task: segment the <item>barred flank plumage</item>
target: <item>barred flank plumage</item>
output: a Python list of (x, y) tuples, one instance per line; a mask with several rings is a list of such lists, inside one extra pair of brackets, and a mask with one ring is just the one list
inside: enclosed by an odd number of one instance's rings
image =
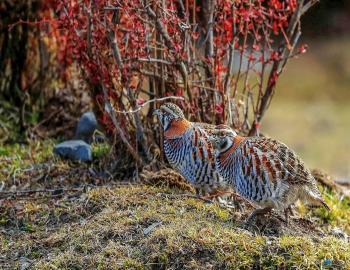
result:
[(185, 119), (182, 112), (179, 107), (171, 103), (166, 103), (159, 108), (161, 109), (157, 112), (164, 129), (164, 151), (167, 158), (172, 167), (178, 171), (190, 182), (203, 193), (210, 193), (219, 190), (229, 189), (231, 185), (222, 178), (215, 169), (215, 162), (213, 148), (212, 144), (209, 140), (209, 135), (215, 128), (229, 128), (224, 126), (217, 126), (207, 124), (190, 122)]
[(221, 132), (220, 136), (214, 137), (216, 151), (215, 152), (217, 169), (222, 176), (228, 181), (232, 181), (236, 191), (246, 198), (265, 208), (272, 208), (280, 210), (284, 210), (299, 199), (303, 200), (312, 205), (319, 205), (329, 209), (329, 208), (322, 198), (317, 186), (314, 178), (299, 157), (290, 149), (285, 145), (275, 140), (263, 137), (241, 137), (231, 132)]

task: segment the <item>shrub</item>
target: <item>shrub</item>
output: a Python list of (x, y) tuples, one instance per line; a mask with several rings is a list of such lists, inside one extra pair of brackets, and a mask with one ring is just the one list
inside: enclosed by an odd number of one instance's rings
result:
[(190, 120), (214, 123), (226, 123), (241, 132), (251, 135), (259, 133), (260, 122), (272, 99), (277, 81), (289, 58), (305, 51), (305, 45), (297, 46), (300, 36), (300, 17), (317, 1), (291, 0), (243, 0), (239, 1), (219, 0), (194, 1), (170, 0), (129, 0), (119, 1), (61, 0), (57, 6), (61, 32), (64, 37), (64, 57), (60, 57), (69, 64), (76, 62), (80, 65), (84, 77), (90, 84), (97, 109), (100, 113), (100, 119), (109, 131), (117, 135), (133, 158), (141, 163), (146, 162), (151, 158), (148, 147), (151, 143), (159, 140), (159, 132), (153, 128), (154, 123), (150, 113), (158, 104), (145, 101), (168, 96), (182, 96), (185, 100), (178, 101)]

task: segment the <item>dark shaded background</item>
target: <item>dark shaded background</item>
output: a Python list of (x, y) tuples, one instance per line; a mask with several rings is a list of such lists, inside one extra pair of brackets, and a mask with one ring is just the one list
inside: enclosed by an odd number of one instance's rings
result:
[(262, 127), (265, 133), (282, 141), (291, 146), (305, 161), (310, 168), (320, 168), (336, 176), (339, 180), (350, 181), (350, 75), (350, 0), (321, 0), (302, 20), (302, 42), (309, 46), (307, 53), (289, 62), (277, 85), (276, 95), (272, 102), (271, 106), (264, 119)]
[(302, 20), (304, 36), (311, 38), (327, 38), (331, 36), (336, 36), (341, 35), (348, 34), (350, 30), (350, 1), (346, 0), (322, 0), (314, 6), (304, 17)]

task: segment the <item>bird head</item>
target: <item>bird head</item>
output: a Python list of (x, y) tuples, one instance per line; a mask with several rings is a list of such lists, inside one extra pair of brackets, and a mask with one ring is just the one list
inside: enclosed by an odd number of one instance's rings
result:
[(234, 142), (234, 138), (238, 135), (237, 134), (234, 130), (227, 128), (223, 128), (225, 129), (218, 129), (214, 130), (209, 138), (214, 148), (214, 152), (216, 157), (217, 157), (224, 153), (233, 146)]
[(172, 121), (177, 120), (185, 119), (185, 117), (183, 111), (176, 105), (172, 103), (165, 103), (158, 109), (154, 110), (153, 115), (157, 115), (159, 119), (164, 130), (167, 130), (170, 125)]

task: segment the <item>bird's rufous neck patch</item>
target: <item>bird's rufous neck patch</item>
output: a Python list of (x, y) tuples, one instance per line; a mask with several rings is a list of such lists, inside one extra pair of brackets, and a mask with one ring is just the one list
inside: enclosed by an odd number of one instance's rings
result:
[(190, 122), (185, 119), (182, 119), (178, 120), (173, 120), (170, 125), (170, 126), (164, 133), (165, 138), (172, 139), (178, 137), (179, 137), (185, 133), (187, 129), (190, 125)]
[(238, 135), (233, 138), (233, 144), (227, 151), (223, 153), (220, 157), (221, 162), (224, 163), (226, 160), (227, 162), (227, 157), (236, 150), (240, 143), (244, 138), (245, 137), (238, 136)]

